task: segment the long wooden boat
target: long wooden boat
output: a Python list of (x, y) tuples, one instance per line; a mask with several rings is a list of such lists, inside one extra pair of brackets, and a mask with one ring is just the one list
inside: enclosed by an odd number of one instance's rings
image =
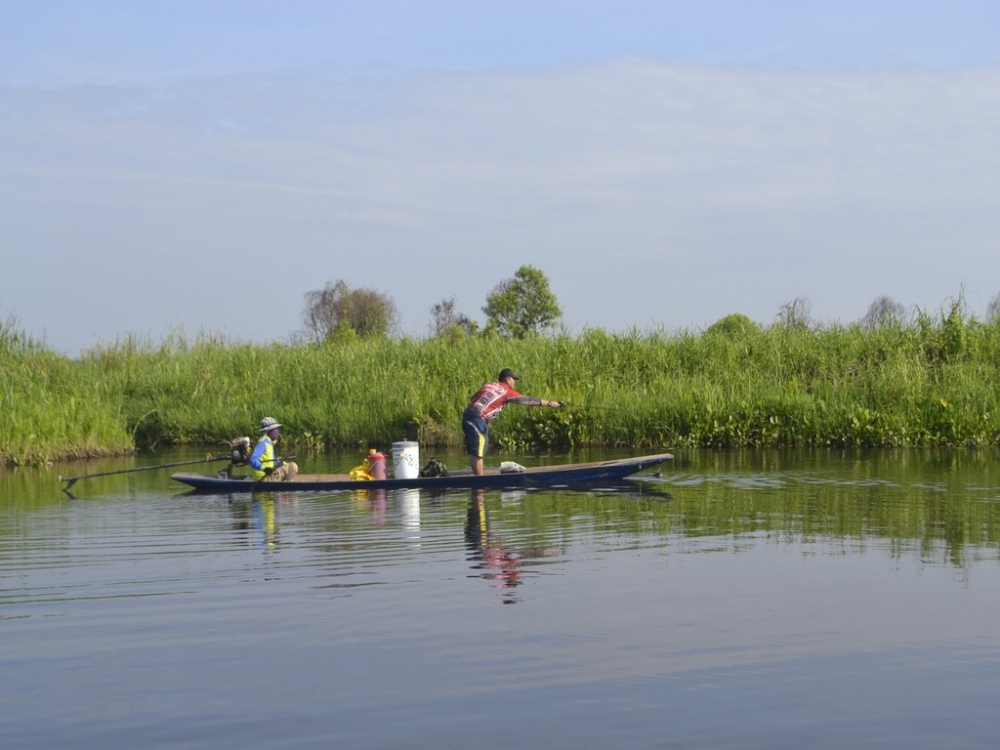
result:
[(180, 472), (172, 474), (172, 479), (192, 487), (196, 492), (222, 494), (255, 492), (322, 491), (359, 489), (464, 488), (502, 489), (509, 488), (554, 487), (622, 479), (647, 469), (655, 467), (673, 458), (670, 453), (597, 462), (531, 467), (513, 473), (489, 468), (481, 475), (474, 475), (468, 470), (452, 472), (435, 477), (391, 478), (380, 480), (355, 480), (346, 474), (299, 474), (289, 482), (267, 481), (254, 482), (248, 477)]

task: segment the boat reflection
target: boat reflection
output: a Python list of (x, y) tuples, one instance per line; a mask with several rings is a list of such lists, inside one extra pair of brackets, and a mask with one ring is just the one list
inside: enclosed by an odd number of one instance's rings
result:
[(568, 488), (583, 493), (600, 496), (611, 496), (621, 499), (641, 500), (661, 502), (671, 502), (675, 499), (670, 493), (663, 489), (663, 483), (658, 481), (659, 477), (634, 477), (618, 480), (607, 480), (602, 482), (579, 485), (572, 485)]

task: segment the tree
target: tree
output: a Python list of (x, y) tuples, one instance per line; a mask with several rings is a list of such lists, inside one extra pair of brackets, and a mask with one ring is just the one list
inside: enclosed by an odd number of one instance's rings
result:
[(465, 315), (456, 311), (455, 306), (455, 298), (451, 297), (440, 302), (431, 307), (432, 321), (431, 328), (434, 337), (439, 337), (453, 330), (458, 330), (469, 335), (475, 334), (478, 329), (478, 324), (470, 319)]
[(760, 326), (744, 314), (734, 313), (721, 318), (709, 326), (706, 332), (712, 335), (716, 335), (726, 337), (738, 337), (745, 336), (760, 331)]
[(554, 326), (562, 313), (555, 296), (550, 290), (548, 279), (542, 271), (530, 265), (522, 265), (515, 273), (514, 277), (501, 282), (487, 295), (486, 304), (482, 309), (487, 318), (487, 330), (496, 330), (501, 334), (523, 339)]
[(875, 329), (893, 325), (898, 325), (904, 321), (906, 313), (904, 306), (887, 296), (881, 296), (872, 302), (862, 322), (863, 326), (870, 329)]
[(777, 317), (781, 325), (790, 329), (807, 329), (811, 323), (811, 303), (806, 297), (798, 297), (790, 302), (786, 303), (781, 307)]
[(992, 298), (988, 304), (986, 314), (986, 319), (991, 322), (1000, 317), (1000, 293)]
[(305, 295), (305, 307), (301, 316), (307, 332), (317, 344), (342, 339), (352, 333), (361, 337), (384, 336), (397, 332), (399, 324), (399, 313), (393, 300), (386, 294), (369, 289), (351, 289), (343, 280), (328, 282), (322, 290), (309, 291)]

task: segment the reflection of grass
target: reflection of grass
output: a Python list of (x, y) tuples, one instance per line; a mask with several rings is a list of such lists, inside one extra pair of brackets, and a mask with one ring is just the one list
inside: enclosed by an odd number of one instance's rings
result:
[[(673, 499), (602, 489), (591, 491), (533, 491), (516, 496), (499, 492), (483, 492), (491, 529), (509, 547), (531, 557), (559, 557), (582, 536), (592, 536), (616, 547), (652, 548), (670, 556), (715, 550), (735, 555), (754, 546), (795, 547), (805, 556), (873, 554), (963, 568), (980, 559), (997, 560), (1000, 541), (1000, 467), (993, 450), (937, 449), (799, 449), (680, 450), (658, 480), (646, 473), (642, 485), (668, 492)], [(154, 456), (115, 458), (55, 467), (24, 467), (0, 471), (0, 505), (7, 520), (0, 524), (0, 537), (25, 534), (24, 517), (47, 507), (102, 502), (110, 498), (176, 497), (185, 491), (167, 469), (87, 479), (74, 485), (75, 502), (62, 493), (56, 475), (125, 470), (144, 465), (197, 458), (194, 448), (179, 448)], [(349, 506), (349, 514), (317, 513), (309, 518), (348, 540), (352, 529), (369, 530), (379, 498), (371, 493), (333, 493), (321, 502)], [(460, 537), (471, 493), (451, 490), (438, 496), (420, 492), (421, 528), (446, 527), (450, 536)], [(250, 507), (253, 497), (207, 498), (208, 507)], [(381, 497), (382, 523), (392, 524), (399, 497), (390, 493)], [(348, 467), (359, 458), (352, 452), (319, 455), (313, 459)], [(381, 541), (365, 536), (372, 545), (395, 543), (397, 537), (388, 533)]]
[(488, 503), (492, 522), (512, 543), (519, 541), (506, 528), (526, 527), (525, 533), (540, 544), (555, 545), (588, 528), (595, 534), (614, 534), (616, 545), (637, 544), (659, 546), (672, 553), (715, 550), (737, 552), (747, 544), (804, 545), (805, 554), (854, 554), (880, 550), (891, 558), (915, 558), (927, 563), (965, 567), (979, 556), (995, 561), (1000, 541), (1000, 505), (997, 491), (985, 488), (1000, 487), (1000, 467), (991, 451), (920, 449), (855, 451), (798, 449), (794, 450), (682, 451), (667, 472), (662, 486), (672, 492), (673, 502), (663, 503), (618, 497), (556, 492), (537, 493), (519, 504)]
[[(796, 449), (711, 452), (697, 451), (679, 453), (667, 488), (675, 480), (685, 484), (685, 477), (698, 476), (706, 480), (674, 491), (679, 517), (674, 529), (686, 536), (714, 538), (763, 533), (770, 542), (843, 542), (844, 552), (861, 551), (869, 544), (882, 545), (892, 557), (915, 556), (929, 562), (947, 561), (963, 567), (967, 548), (993, 548), (992, 558), (1000, 541), (1000, 503), (995, 502), (1000, 481), (1000, 468), (992, 450), (973, 451), (943, 448), (885, 450)], [(771, 480), (766, 483), (753, 481), (763, 476)]]
[(460, 411), (476, 388), (506, 365), (525, 375), (520, 384), (529, 395), (565, 400), (576, 407), (560, 410), (511, 407), (494, 426), (495, 448), (606, 446), (655, 451), (666, 447), (996, 445), (1000, 436), (1000, 324), (966, 320), (955, 306), (937, 319), (922, 314), (915, 323), (868, 330), (856, 325), (810, 330), (771, 326), (714, 327), (703, 333), (608, 333), (593, 329), (580, 335), (519, 341), (485, 337), (455, 337), (444, 340), (359, 340), (327, 347), (240, 344), (205, 335), (191, 343), (178, 337), (156, 346), (131, 337), (69, 361), (15, 332), (10, 324), (0, 327), (0, 411), (5, 417), (0, 459), (19, 461), (181, 444), (207, 444), (254, 432), (261, 416), (272, 415), (284, 423), (287, 451), (388, 444), (413, 438), (428, 446), (458, 446)]

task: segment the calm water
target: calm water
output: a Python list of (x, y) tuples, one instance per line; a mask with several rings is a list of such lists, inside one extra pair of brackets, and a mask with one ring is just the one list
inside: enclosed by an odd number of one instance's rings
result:
[[(659, 478), (586, 492), (310, 493), (240, 497), (189, 495), (162, 470), (83, 480), (72, 499), (61, 493), (55, 477), (181, 460), (191, 453), (0, 473), (0, 733), (4, 748), (705, 748), (995, 748), (1000, 740), (1000, 473), (994, 453), (916, 451), (861, 453), (681, 453)], [(299, 457), (304, 470), (344, 470), (361, 461), (348, 456)], [(530, 465), (531, 456), (503, 456)]]

